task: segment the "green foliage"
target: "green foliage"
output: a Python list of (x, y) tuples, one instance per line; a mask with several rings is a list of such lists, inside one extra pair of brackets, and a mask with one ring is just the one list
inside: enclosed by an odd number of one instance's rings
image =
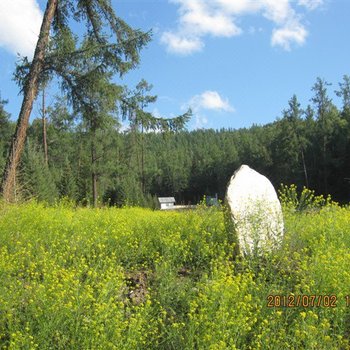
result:
[(343, 82), (339, 83), (339, 86), (340, 90), (336, 91), (336, 94), (337, 96), (342, 98), (344, 112), (345, 110), (349, 111), (350, 107), (350, 76), (348, 75), (344, 75), (343, 78)]
[[(155, 211), (136, 208), (78, 209), (70, 202), (66, 200), (51, 208), (34, 202), (19, 206), (0, 203), (0, 347), (6, 349), (38, 348), (43, 349), (295, 349), (345, 349), (349, 347), (349, 298), (348, 294), (350, 259), (349, 209), (327, 204), (317, 211), (285, 211), (285, 238), (282, 246), (260, 258), (255, 264), (243, 259), (232, 260), (233, 247), (225, 229), (223, 213), (215, 208), (180, 213)], [(294, 305), (298, 295), (311, 296), (336, 295), (336, 307)], [(295, 301), (288, 307), (278, 306), (276, 301), (295, 295)], [(272, 302), (273, 307), (268, 307), (269, 295), (280, 296)]]
[(7, 155), (8, 151), (8, 148), (10, 144), (10, 139), (12, 131), (12, 126), (9, 119), (10, 115), (6, 112), (5, 107), (8, 101), (4, 100), (3, 101), (0, 94), (0, 172), (2, 171), (5, 165), (5, 159)]
[[(90, 137), (91, 191), (94, 207), (98, 202), (98, 192), (97, 185), (99, 178), (99, 172), (97, 160), (103, 156), (97, 154), (96, 145), (98, 141), (96, 133), (116, 128), (117, 122), (117, 105), (122, 97), (123, 87), (114, 83), (113, 78), (116, 74), (123, 75), (138, 65), (140, 60), (140, 51), (150, 40), (150, 33), (134, 30), (116, 15), (109, 0), (65, 0), (58, 2), (49, 0), (47, 9), (52, 8), (53, 18), (45, 16), (38, 43), (42, 42), (41, 47), (40, 59), (34, 58), (34, 62), (29, 62), (27, 58), (22, 59), (16, 70), (14, 77), (24, 94), (24, 101), (33, 101), (39, 87), (45, 87), (50, 80), (57, 78), (63, 91), (67, 96), (76, 118), (80, 117), (81, 127)], [(16, 167), (25, 139), (16, 136), (13, 145), (16, 156), (9, 155), (8, 163)], [(26, 116), (21, 112), (18, 125), (22, 135), (25, 135), (32, 103), (29, 103)], [(86, 33), (75, 35), (71, 29), (73, 21), (86, 24)], [(9, 183), (6, 170), (4, 176), (5, 184)], [(50, 30), (50, 40), (50, 44), (46, 47)], [(23, 118), (27, 120), (23, 123), (19, 123)], [(51, 19), (54, 19), (51, 28)]]
[(18, 178), (21, 184), (18, 195), (23, 200), (35, 198), (40, 201), (44, 201), (48, 203), (53, 203), (57, 197), (57, 189), (51, 173), (48, 167), (46, 166), (42, 152), (29, 142), (27, 142), (26, 148), (23, 157)]
[(69, 162), (67, 158), (66, 159), (62, 172), (63, 173), (60, 178), (59, 186), (58, 187), (59, 191), (59, 195), (62, 199), (62, 197), (70, 198), (74, 200), (77, 196), (77, 190), (76, 178), (73, 173), (72, 169)]
[[(89, 83), (86, 88), (87, 96), (91, 96), (90, 102), (100, 100), (100, 103), (93, 103), (91, 113), (86, 113), (83, 122), (79, 114), (74, 114), (64, 98), (58, 100), (49, 110), (47, 132), (50, 172), (57, 189), (65, 186), (65, 168), (70, 175), (70, 186), (76, 184), (76, 190), (60, 191), (66, 195), (72, 192), (72, 199), (85, 204), (91, 202), (92, 195), (91, 180), (92, 174), (96, 177), (98, 202), (121, 206), (129, 204), (150, 206), (148, 198), (160, 196), (174, 196), (179, 204), (198, 203), (204, 195), (214, 196), (217, 192), (219, 199), (224, 199), (228, 181), (236, 169), (242, 164), (247, 164), (269, 178), (276, 187), (283, 183), (287, 185), (295, 184), (299, 188), (307, 187), (316, 194), (326, 197), (330, 194), (338, 202), (347, 203), (350, 195), (349, 175), (350, 171), (350, 135), (349, 131), (350, 115), (347, 104), (348, 94), (348, 80), (345, 75), (338, 92), (344, 103), (343, 110), (338, 110), (327, 95), (328, 83), (318, 78), (313, 88), (312, 106), (302, 108), (296, 96), (291, 97), (281, 119), (264, 126), (255, 125), (248, 129), (230, 130), (194, 130), (190, 132), (182, 130), (186, 118), (179, 117), (179, 125), (171, 125), (169, 120), (164, 120), (164, 129), (147, 110), (147, 105), (156, 99), (150, 92), (151, 86), (143, 80), (134, 91), (109, 89), (108, 76), (99, 76), (96, 72), (89, 76), (92, 80), (95, 76), (97, 85), (104, 92), (94, 95)], [(29, 131), (30, 141), (42, 145), (42, 129), (40, 120), (34, 120)], [(123, 116), (130, 117), (130, 128), (122, 133), (116, 119)], [(112, 97), (119, 96), (122, 100), (117, 111), (113, 107)], [(90, 112), (82, 108), (81, 112)]]
[(283, 207), (290, 209), (298, 211), (302, 211), (306, 210), (308, 211), (319, 210), (323, 207), (333, 205), (338, 205), (332, 201), (330, 194), (326, 198), (322, 195), (315, 195), (315, 191), (303, 187), (302, 191), (298, 195), (297, 186), (293, 185), (288, 186), (282, 184), (278, 192), (281, 203)]

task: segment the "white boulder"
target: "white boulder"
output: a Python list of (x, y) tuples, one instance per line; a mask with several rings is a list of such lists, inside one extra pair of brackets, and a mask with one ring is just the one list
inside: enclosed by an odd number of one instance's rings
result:
[(226, 200), (230, 210), (236, 234), (240, 252), (245, 255), (254, 254), (259, 254), (265, 251), (270, 251), (280, 245), (283, 237), (284, 224), (281, 206), (275, 190), (270, 181), (264, 176), (246, 165), (242, 165), (232, 176), (227, 189)]

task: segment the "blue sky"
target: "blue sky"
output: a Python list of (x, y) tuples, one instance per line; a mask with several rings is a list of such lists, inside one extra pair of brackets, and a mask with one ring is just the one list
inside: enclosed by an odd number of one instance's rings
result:
[[(158, 116), (170, 117), (182, 114), (188, 106), (192, 107), (194, 114), (188, 129), (203, 128), (233, 128), (248, 127), (254, 124), (264, 124), (274, 121), (288, 105), (288, 101), (294, 93), (305, 108), (312, 96), (311, 88), (318, 76), (333, 84), (328, 91), (336, 104), (341, 104), (334, 93), (344, 74), (350, 75), (350, 51), (348, 35), (350, 31), (350, 1), (345, 0), (111, 0), (117, 14), (133, 27), (153, 31), (153, 40), (141, 54), (141, 65), (118, 82), (133, 87), (143, 78), (153, 85), (152, 93), (158, 95), (158, 101), (149, 108)], [(17, 118), (21, 101), (18, 88), (11, 79), (16, 59), (16, 52), (31, 56), (34, 49), (36, 37), (46, 0), (0, 0), (0, 90), (2, 98), (10, 100), (6, 108), (11, 114), (13, 119)], [(38, 107), (34, 107), (33, 116), (37, 114)]]

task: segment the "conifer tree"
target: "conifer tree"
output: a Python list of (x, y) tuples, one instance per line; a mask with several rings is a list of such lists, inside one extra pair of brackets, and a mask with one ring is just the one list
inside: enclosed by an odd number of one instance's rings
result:
[(5, 160), (6, 154), (8, 150), (10, 138), (10, 134), (12, 129), (11, 124), (9, 119), (10, 117), (9, 113), (6, 112), (5, 107), (5, 105), (9, 102), (6, 100), (2, 100), (1, 95), (0, 96), (0, 171), (2, 170), (5, 164)]
[[(40, 84), (56, 76), (60, 78), (62, 89), (66, 91), (74, 110), (85, 111), (84, 116), (87, 116), (86, 110), (93, 110), (96, 99), (91, 98), (91, 94), (85, 95), (86, 88), (92, 90), (92, 86), (86, 87), (92, 77), (99, 74), (111, 77), (115, 74), (123, 75), (138, 64), (140, 59), (139, 52), (147, 43), (150, 39), (150, 34), (138, 30), (134, 30), (122, 20), (116, 16), (109, 0), (48, 0), (37, 44), (32, 63), (24, 57), (23, 64), (17, 68), (16, 77), (22, 87), (23, 95), (23, 103), (7, 161), (1, 184), (1, 191), (5, 199), (9, 201), (13, 195), (14, 182), (16, 171), (24, 145), (29, 119), (34, 101), (37, 96)], [(72, 20), (86, 23), (86, 31), (83, 42), (80, 44), (77, 36), (72, 33), (69, 24)], [(50, 29), (52, 36), (49, 44)]]

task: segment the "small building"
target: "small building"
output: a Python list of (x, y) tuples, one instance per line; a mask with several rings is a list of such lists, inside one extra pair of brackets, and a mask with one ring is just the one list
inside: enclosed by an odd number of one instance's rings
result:
[(218, 201), (218, 196), (216, 192), (215, 196), (206, 196), (206, 205), (209, 206), (218, 206), (219, 202)]
[(174, 209), (175, 202), (175, 198), (173, 197), (158, 197), (158, 200), (160, 205), (160, 209), (163, 210), (170, 209)]

